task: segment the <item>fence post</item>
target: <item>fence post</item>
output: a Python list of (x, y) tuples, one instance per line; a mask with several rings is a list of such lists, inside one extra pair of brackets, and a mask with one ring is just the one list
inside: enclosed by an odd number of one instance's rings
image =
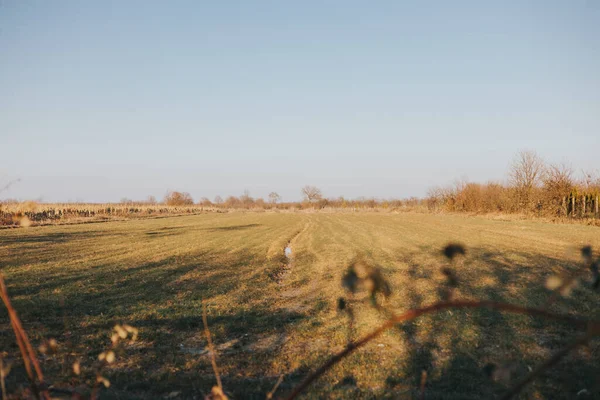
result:
[(584, 217), (586, 212), (586, 195), (583, 195), (582, 198), (582, 217)]
[(575, 217), (575, 204), (576, 200), (575, 197), (577, 196), (573, 195), (571, 201), (572, 199), (572, 203), (571, 216), (574, 217)]
[(599, 213), (599, 197), (600, 196), (596, 195), (595, 202), (595, 214), (598, 215)]
[(566, 196), (562, 198), (562, 210), (564, 213), (565, 217), (568, 216), (568, 209), (566, 203)]

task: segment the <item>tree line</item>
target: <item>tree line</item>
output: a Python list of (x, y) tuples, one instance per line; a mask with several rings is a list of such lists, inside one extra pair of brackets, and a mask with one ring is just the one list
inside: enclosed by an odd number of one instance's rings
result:
[(436, 211), (443, 210), (450, 211), (518, 213), (555, 217), (599, 217), (600, 176), (593, 172), (583, 172), (578, 178), (573, 168), (567, 164), (549, 164), (533, 151), (523, 151), (516, 155), (510, 165), (506, 182), (489, 182), (484, 184), (471, 182), (459, 181), (451, 186), (431, 188), (427, 197), (427, 208)]
[[(504, 181), (481, 183), (463, 181), (456, 181), (453, 185), (433, 187), (424, 198), (413, 197), (406, 199), (381, 199), (362, 197), (355, 199), (347, 199), (342, 196), (335, 198), (326, 198), (318, 187), (311, 185), (301, 187), (302, 201), (285, 202), (277, 192), (270, 192), (266, 199), (252, 197), (247, 189), (239, 196), (216, 197), (212, 200), (202, 196), (197, 203), (188, 192), (168, 191), (161, 204), (172, 206), (190, 206), (195, 204), (205, 207), (229, 209), (319, 209), (327, 208), (348, 209), (370, 209), (438, 211), (488, 213), (515, 213), (557, 217), (599, 217), (600, 174), (591, 172), (584, 172), (578, 177), (573, 168), (567, 164), (553, 164), (547, 163), (533, 151), (522, 151), (513, 158)], [(155, 197), (151, 196), (144, 202), (136, 202), (126, 199), (120, 201), (125, 204), (159, 204)]]
[[(190, 193), (182, 191), (169, 191), (160, 201), (153, 195), (139, 202), (123, 197), (120, 202), (122, 206), (170, 206), (181, 207), (200, 206), (205, 209), (276, 209), (285, 210), (334, 208), (339, 209), (367, 209), (400, 211), (413, 210), (436, 212), (515, 213), (555, 217), (593, 217), (600, 218), (600, 174), (596, 172), (584, 172), (578, 175), (569, 164), (555, 164), (547, 163), (533, 151), (524, 151), (517, 154), (512, 160), (505, 180), (480, 183), (461, 180), (451, 185), (433, 187), (424, 198), (413, 197), (405, 199), (378, 199), (371, 197), (348, 199), (342, 196), (335, 198), (326, 198), (319, 187), (308, 185), (301, 187), (302, 201), (286, 201), (275, 191), (269, 193), (266, 199), (252, 197), (247, 190), (238, 196), (216, 197), (212, 200), (203, 196), (196, 202)], [(5, 200), (0, 203), (0, 212), (10, 204), (18, 204), (23, 203), (15, 200)], [(5, 191), (12, 182), (0, 190)]]
[(299, 190), (302, 196), (302, 201), (286, 201), (276, 192), (270, 192), (266, 199), (260, 197), (256, 198), (252, 197), (247, 189), (239, 196), (230, 195), (224, 198), (219, 195), (212, 200), (206, 197), (202, 197), (196, 202), (188, 192), (176, 191), (169, 191), (160, 202), (153, 196), (149, 196), (145, 201), (136, 201), (126, 198), (121, 199), (120, 203), (126, 205), (153, 205), (162, 204), (170, 206), (186, 206), (197, 205), (208, 208), (241, 209), (312, 209), (335, 208), (353, 208), (368, 209), (373, 208), (396, 209), (400, 207), (409, 207), (422, 206), (425, 200), (414, 197), (407, 199), (396, 199), (384, 200), (373, 198), (361, 197), (354, 199), (349, 199), (342, 196), (335, 198), (326, 198), (318, 186), (306, 185)]

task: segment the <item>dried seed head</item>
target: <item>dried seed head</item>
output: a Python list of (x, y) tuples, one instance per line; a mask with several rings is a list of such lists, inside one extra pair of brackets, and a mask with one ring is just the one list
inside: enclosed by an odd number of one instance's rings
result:
[(137, 329), (127, 324), (124, 324), (122, 327), (128, 332), (130, 333), (137, 332)]
[(3, 377), (6, 377), (10, 372), (12, 368), (12, 362), (7, 362), (6, 360), (2, 360), (2, 367), (0, 370), (1, 374), (2, 372)]
[(372, 266), (368, 264), (368, 263), (361, 259), (358, 259), (360, 260), (354, 262), (352, 266), (356, 273), (359, 279), (363, 279), (367, 278), (372, 267)]
[(75, 361), (72, 366), (73, 373), (76, 375), (80, 375), (81, 372), (80, 363), (79, 361)]
[(117, 324), (116, 326), (115, 324), (114, 330), (119, 336), (122, 340), (123, 339), (127, 338), (128, 333), (127, 332), (122, 326)]
[(444, 248), (442, 252), (449, 260), (453, 260), (457, 255), (465, 255), (466, 253), (465, 247), (463, 245), (455, 243), (451, 243), (444, 247)]
[(131, 333), (131, 341), (136, 341), (136, 340), (138, 336), (138, 329), (129, 325), (126, 324), (122, 326), (130, 335)]
[(563, 281), (562, 280), (559, 276), (553, 275), (547, 278), (545, 285), (546, 288), (550, 290), (554, 290), (558, 288), (562, 285)]
[(567, 298), (578, 285), (578, 279), (574, 278), (569, 282), (564, 283), (562, 286), (559, 290), (560, 295)]
[(106, 388), (110, 387), (110, 381), (107, 379), (99, 375), (97, 377), (97, 383), (102, 383), (105, 387)]
[(58, 347), (58, 342), (54, 339), (49, 339), (43, 343), (38, 347), (38, 351), (42, 354), (52, 354), (56, 352)]
[(106, 353), (106, 357), (105, 358), (106, 362), (110, 364), (114, 362), (116, 357), (115, 358), (115, 353), (112, 351), (110, 351)]

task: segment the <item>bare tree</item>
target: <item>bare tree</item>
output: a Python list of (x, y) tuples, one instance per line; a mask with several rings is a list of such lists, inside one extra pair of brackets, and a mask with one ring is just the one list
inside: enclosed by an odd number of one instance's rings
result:
[(281, 200), (281, 196), (277, 193), (276, 192), (272, 192), (268, 194), (269, 201), (271, 204), (275, 204)]
[(514, 158), (510, 168), (509, 175), (510, 182), (516, 190), (518, 200), (520, 208), (529, 208), (533, 201), (533, 193), (535, 188), (539, 187), (545, 170), (545, 165), (543, 160), (533, 151), (523, 151), (518, 154)]
[(533, 151), (521, 151), (514, 159), (512, 163), (509, 175), (511, 182), (515, 187), (532, 188), (540, 184), (545, 168), (543, 160)]
[(322, 194), (320, 189), (315, 186), (313, 186), (307, 185), (302, 188), (302, 193), (306, 200), (310, 202), (318, 201), (322, 198)]
[(223, 202), (223, 200), (221, 196), (217, 195), (214, 200), (214, 203), (218, 205), (222, 204)]

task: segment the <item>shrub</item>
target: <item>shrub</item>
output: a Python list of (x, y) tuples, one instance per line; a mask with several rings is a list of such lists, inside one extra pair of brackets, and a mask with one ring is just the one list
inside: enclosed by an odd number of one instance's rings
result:
[(165, 196), (164, 203), (170, 206), (176, 206), (193, 205), (194, 201), (189, 193), (185, 192), (172, 191)]

